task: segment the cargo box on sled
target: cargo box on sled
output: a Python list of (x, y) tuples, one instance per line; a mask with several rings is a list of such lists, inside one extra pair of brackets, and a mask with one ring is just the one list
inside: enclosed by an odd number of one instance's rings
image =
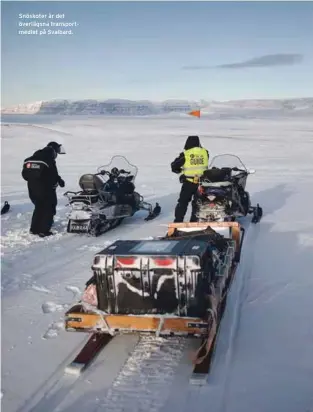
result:
[(244, 231), (237, 222), (210, 222), (206, 223), (169, 223), (166, 237), (150, 240), (121, 240), (114, 243), (95, 255), (92, 266), (93, 276), (87, 283), (82, 299), (66, 312), (65, 327), (67, 331), (79, 331), (114, 335), (122, 333), (153, 333), (159, 336), (183, 335), (208, 338), (212, 332), (215, 336), (222, 313), (223, 306), (240, 257)]

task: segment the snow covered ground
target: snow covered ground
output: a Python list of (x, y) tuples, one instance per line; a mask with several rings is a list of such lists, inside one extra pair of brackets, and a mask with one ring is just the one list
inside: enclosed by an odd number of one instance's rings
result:
[[(312, 117), (280, 120), (217, 120), (168, 117), (164, 119), (150, 118), (86, 118), (34, 125), (2, 124), (2, 201), (9, 200), (11, 211), (1, 217), (2, 271), (2, 410), (6, 412), (94, 411), (131, 412), (205, 412), (313, 412), (313, 298), (313, 219), (312, 215), (313, 143)], [(232, 153), (238, 155), (247, 167), (258, 170), (247, 182), (254, 203), (258, 202), (263, 206), (264, 218), (258, 226), (249, 225), (241, 264), (233, 285), (219, 336), (216, 354), (207, 387), (192, 387), (188, 382), (192, 367), (188, 356), (196, 343), (176, 339), (167, 345), (163, 339), (145, 338), (139, 341), (136, 336), (118, 337), (103, 351), (89, 370), (75, 381), (63, 376), (63, 368), (73, 357), (86, 339), (85, 335), (64, 332), (61, 320), (66, 308), (78, 298), (91, 274), (90, 267), (94, 253), (117, 239), (140, 239), (163, 234), (166, 228), (160, 225), (173, 220), (173, 212), (180, 186), (176, 176), (171, 173), (169, 164), (183, 148), (185, 140), (189, 134), (198, 134), (211, 154)], [(80, 174), (95, 171), (97, 167), (108, 162), (114, 154), (123, 154), (140, 168), (136, 187), (148, 200), (159, 201), (163, 209), (159, 218), (151, 222), (144, 222), (145, 214), (139, 214), (111, 232), (95, 239), (66, 233), (66, 202), (61, 192), (77, 188)], [(28, 233), (32, 209), (21, 173), (22, 160), (35, 150), (53, 140), (62, 143), (68, 153), (57, 159), (59, 171), (67, 186), (58, 190), (59, 200), (55, 229), (58, 235), (45, 240), (34, 238)]]

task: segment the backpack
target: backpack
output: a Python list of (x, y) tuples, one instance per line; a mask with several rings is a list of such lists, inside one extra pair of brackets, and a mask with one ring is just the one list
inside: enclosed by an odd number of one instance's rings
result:
[(43, 180), (45, 178), (48, 168), (49, 170), (49, 166), (46, 162), (39, 160), (34, 160), (33, 161), (31, 157), (29, 158), (24, 160), (22, 171), (22, 176), (25, 181)]

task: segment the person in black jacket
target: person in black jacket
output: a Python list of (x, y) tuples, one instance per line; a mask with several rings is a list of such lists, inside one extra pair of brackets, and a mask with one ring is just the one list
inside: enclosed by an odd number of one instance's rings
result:
[(198, 186), (199, 178), (208, 167), (209, 159), (209, 152), (201, 146), (200, 141), (198, 136), (189, 136), (186, 141), (183, 152), (171, 163), (171, 169), (173, 173), (181, 174), (179, 181), (183, 184), (182, 185), (177, 205), (175, 209), (175, 218), (174, 222), (183, 222), (189, 203), (193, 198), (192, 205), (192, 210), (190, 222), (198, 221), (195, 214), (195, 197)]
[(35, 207), (31, 222), (30, 233), (43, 237), (52, 235), (51, 228), (53, 222), (53, 218), (56, 213), (57, 199), (56, 190), (57, 186), (64, 187), (65, 185), (63, 179), (59, 176), (55, 160), (58, 154), (65, 154), (62, 145), (55, 142), (51, 142), (45, 147), (35, 152), (32, 156), (25, 159), (23, 164), (22, 177), (27, 181), (29, 197)]

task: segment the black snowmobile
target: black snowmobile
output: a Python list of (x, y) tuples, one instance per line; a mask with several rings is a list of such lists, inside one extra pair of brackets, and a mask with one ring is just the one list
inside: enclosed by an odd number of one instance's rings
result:
[(147, 210), (149, 213), (145, 220), (151, 220), (160, 214), (161, 208), (157, 202), (155, 208), (149, 203), (145, 202), (142, 196), (135, 191), (135, 186), (134, 182), (138, 171), (137, 167), (129, 163), (124, 156), (113, 156), (109, 164), (99, 167), (97, 174), (86, 174), (82, 175), (79, 181), (79, 185), (82, 190), (77, 192), (68, 191), (64, 194), (69, 200), (70, 210), (67, 231), (71, 233), (88, 233), (94, 236), (97, 236), (117, 226), (122, 222), (124, 218), (132, 216), (139, 210)]
[(254, 169), (249, 172), (241, 161), (238, 156), (227, 154), (215, 156), (209, 166), (200, 179), (198, 190), (196, 196), (196, 216), (199, 221), (233, 221), (237, 218), (252, 214), (252, 222), (255, 223), (259, 222), (263, 214), (262, 208), (258, 204), (252, 207), (249, 194), (245, 189), (248, 175), (255, 173)]

